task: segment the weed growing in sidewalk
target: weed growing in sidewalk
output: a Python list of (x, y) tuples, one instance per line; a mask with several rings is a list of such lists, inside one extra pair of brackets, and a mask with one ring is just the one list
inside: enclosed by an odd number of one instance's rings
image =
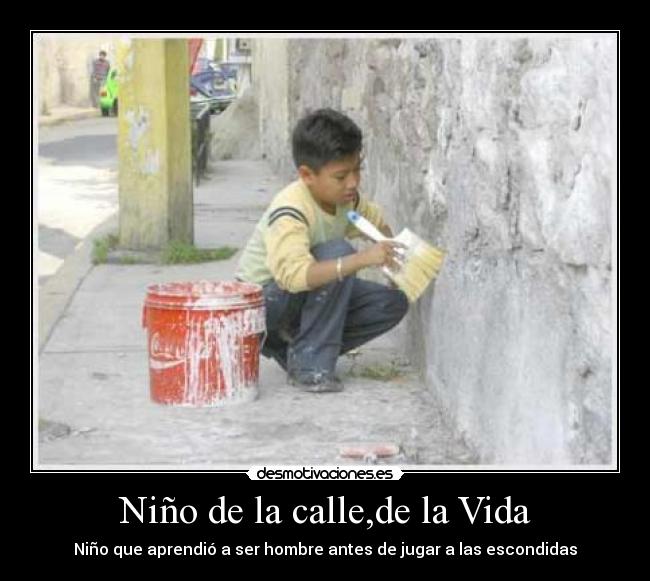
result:
[(386, 382), (398, 379), (408, 374), (408, 364), (396, 359), (387, 364), (379, 363), (361, 368), (354, 376), (380, 381)]
[(94, 265), (102, 264), (107, 262), (109, 252), (117, 247), (119, 240), (118, 236), (114, 234), (108, 234), (107, 236), (93, 241), (92, 261)]
[(390, 381), (402, 375), (401, 371), (397, 368), (391, 365), (374, 365), (376, 366), (365, 367), (358, 372), (358, 376), (379, 381)]
[(171, 242), (160, 252), (152, 251), (144, 252), (132, 251), (119, 248), (119, 237), (115, 234), (109, 234), (104, 237), (93, 241), (92, 261), (94, 265), (109, 263), (126, 265), (141, 264), (160, 264), (164, 265), (196, 263), (223, 260), (227, 260), (236, 253), (239, 249), (226, 246), (214, 249), (200, 249), (190, 244), (178, 242)]
[(123, 256), (119, 259), (120, 264), (127, 265), (140, 264), (147, 263), (143, 260), (141, 260), (133, 256)]
[(214, 249), (199, 249), (190, 244), (178, 242), (171, 242), (163, 252), (161, 258), (162, 264), (198, 263), (211, 261), (226, 260), (233, 256), (239, 249), (227, 246)]

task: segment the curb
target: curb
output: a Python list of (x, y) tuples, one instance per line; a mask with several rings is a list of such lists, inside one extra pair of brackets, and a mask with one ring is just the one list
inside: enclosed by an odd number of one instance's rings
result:
[(69, 305), (74, 295), (81, 284), (93, 267), (92, 260), (93, 242), (95, 238), (103, 236), (118, 228), (118, 211), (92, 230), (83, 240), (75, 252), (66, 258), (63, 264), (55, 274), (44, 283), (38, 294), (38, 326), (39, 354), (42, 353), (54, 329)]
[(94, 118), (101, 118), (101, 114), (98, 109), (91, 111), (84, 111), (70, 114), (65, 116), (50, 118), (44, 118), (40, 117), (38, 123), (39, 127), (58, 125), (70, 121)]

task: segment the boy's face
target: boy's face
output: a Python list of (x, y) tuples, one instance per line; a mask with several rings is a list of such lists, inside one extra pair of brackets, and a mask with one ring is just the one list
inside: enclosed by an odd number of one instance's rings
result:
[(298, 171), (300, 176), (316, 199), (327, 206), (343, 205), (354, 201), (359, 187), (362, 158), (360, 152), (328, 163), (317, 173), (305, 166), (300, 166)]

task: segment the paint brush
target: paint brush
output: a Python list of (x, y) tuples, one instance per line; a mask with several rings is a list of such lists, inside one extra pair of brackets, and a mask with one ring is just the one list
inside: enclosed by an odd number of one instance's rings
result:
[(394, 241), (402, 244), (403, 248), (397, 249), (400, 254), (398, 261), (399, 267), (395, 270), (385, 267), (381, 270), (406, 294), (409, 302), (415, 302), (422, 294), (430, 283), (438, 274), (442, 266), (445, 254), (443, 251), (433, 246), (419, 237), (409, 229), (403, 229), (395, 238), (389, 238), (385, 236), (371, 223), (357, 212), (349, 211), (347, 214), (348, 220), (366, 235), (375, 241)]

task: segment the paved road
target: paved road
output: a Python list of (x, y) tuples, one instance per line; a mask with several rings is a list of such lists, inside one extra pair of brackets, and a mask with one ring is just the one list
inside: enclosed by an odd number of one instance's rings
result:
[(64, 260), (93, 228), (118, 210), (117, 169), (117, 120), (113, 118), (97, 118), (70, 122), (39, 129), (38, 178), (36, 196), (36, 210), (38, 218), (38, 263), (39, 285), (58, 270)]

